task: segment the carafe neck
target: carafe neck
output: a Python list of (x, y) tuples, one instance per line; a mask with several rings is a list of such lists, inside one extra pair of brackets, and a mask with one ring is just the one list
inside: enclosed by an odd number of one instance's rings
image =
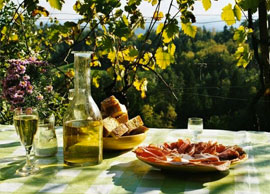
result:
[(75, 80), (74, 84), (75, 88), (75, 95), (80, 95), (81, 91), (84, 91), (86, 95), (91, 95), (91, 88), (90, 81), (91, 83), (90, 68), (90, 58), (91, 52), (75, 52), (74, 55), (74, 60), (75, 76)]

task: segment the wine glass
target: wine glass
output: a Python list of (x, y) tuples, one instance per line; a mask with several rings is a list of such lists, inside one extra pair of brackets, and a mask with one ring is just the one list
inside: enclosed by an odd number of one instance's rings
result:
[(14, 124), (15, 128), (18, 135), (19, 135), (21, 144), (23, 145), (26, 151), (26, 163), (23, 168), (17, 170), (16, 173), (21, 176), (27, 176), (36, 173), (39, 169), (31, 163), (30, 156), (30, 154), (32, 147), (34, 137), (37, 131), (38, 125), (38, 121), (39, 119), (38, 114), (36, 109), (28, 108), (24, 109), (20, 108), (16, 108), (14, 111), (14, 118), (13, 116)]
[(191, 132), (192, 136), (192, 141), (196, 142), (197, 140), (198, 142), (198, 135), (201, 134), (202, 134), (203, 130), (203, 120), (202, 118), (192, 117), (193, 118), (189, 118), (188, 121), (188, 130)]

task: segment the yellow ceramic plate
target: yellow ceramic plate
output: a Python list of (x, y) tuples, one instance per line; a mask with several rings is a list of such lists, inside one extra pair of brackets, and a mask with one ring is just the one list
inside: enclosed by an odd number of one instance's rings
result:
[(116, 139), (112, 137), (104, 137), (103, 140), (103, 148), (107, 150), (126, 150), (131, 149), (143, 142), (146, 137), (146, 133), (148, 132), (144, 132), (144, 133), (133, 135), (127, 136), (123, 136), (117, 139)]
[(209, 166), (199, 165), (180, 163), (166, 163), (152, 162), (145, 160), (145, 159), (138, 156), (136, 157), (140, 160), (154, 167), (165, 170), (177, 171), (192, 172), (213, 172), (224, 171), (229, 170), (229, 168), (233, 167), (243, 162), (248, 158), (247, 154), (244, 155), (246, 156), (242, 159), (235, 162), (232, 162), (230, 166), (219, 166), (221, 167)]

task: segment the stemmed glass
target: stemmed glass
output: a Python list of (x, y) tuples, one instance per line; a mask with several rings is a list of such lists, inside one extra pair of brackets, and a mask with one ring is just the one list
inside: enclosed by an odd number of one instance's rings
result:
[(198, 135), (201, 134), (202, 134), (203, 130), (203, 120), (202, 118), (192, 117), (193, 118), (189, 118), (188, 121), (188, 129), (192, 134), (192, 141), (196, 142), (197, 140), (198, 142)]
[(24, 109), (20, 108), (16, 108), (14, 111), (14, 118), (13, 116), (14, 124), (15, 128), (18, 135), (19, 135), (21, 144), (23, 145), (26, 151), (26, 163), (23, 168), (17, 170), (16, 174), (23, 176), (27, 176), (36, 173), (39, 169), (31, 163), (30, 156), (30, 154), (32, 147), (34, 137), (38, 128), (38, 121), (39, 119), (38, 114), (36, 109), (28, 108)]

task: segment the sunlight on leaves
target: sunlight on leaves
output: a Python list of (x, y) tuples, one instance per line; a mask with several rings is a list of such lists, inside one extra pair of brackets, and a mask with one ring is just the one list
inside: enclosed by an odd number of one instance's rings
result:
[(61, 10), (62, 6), (62, 5), (64, 2), (64, 0), (47, 0), (47, 3), (48, 1), (51, 7), (56, 9)]
[(14, 41), (18, 41), (18, 35), (14, 33), (13, 33), (9, 36), (9, 40)]
[(75, 75), (75, 73), (73, 69), (69, 69), (66, 73), (66, 77), (67, 75), (69, 78), (73, 78)]
[(197, 30), (197, 26), (195, 26), (191, 25), (190, 21), (189, 23), (182, 23), (182, 29), (186, 35), (187, 35), (193, 38), (195, 37)]
[(163, 12), (159, 11), (161, 12), (154, 12), (153, 18), (157, 21), (160, 21), (164, 16)]
[(99, 88), (100, 84), (99, 85), (99, 81), (101, 77), (98, 75), (94, 77), (93, 77), (92, 81), (93, 85), (97, 88)]
[(205, 10), (206, 12), (211, 6), (211, 0), (202, 0), (202, 3)]
[(164, 51), (163, 50), (160, 46), (157, 50), (155, 55), (156, 63), (161, 69), (165, 69), (170, 65), (174, 58), (168, 53)]
[(1, 31), (2, 36), (1, 41), (3, 41), (4, 40), (6, 36), (7, 28), (5, 25)]
[(157, 34), (161, 33), (162, 29), (163, 29), (164, 25), (165, 24), (161, 23), (157, 26), (156, 30), (156, 34)]
[(222, 9), (221, 18), (221, 19), (225, 21), (227, 25), (231, 25), (235, 24), (236, 21), (235, 18), (234, 12), (232, 8), (232, 6), (230, 3)]
[(159, 0), (144, 0), (152, 4), (152, 6), (156, 5), (158, 1)]
[(141, 80), (136, 79), (133, 83), (133, 87), (134, 86), (136, 90), (141, 92), (141, 97), (144, 98), (146, 97), (147, 86), (148, 82), (146, 78), (144, 78)]

